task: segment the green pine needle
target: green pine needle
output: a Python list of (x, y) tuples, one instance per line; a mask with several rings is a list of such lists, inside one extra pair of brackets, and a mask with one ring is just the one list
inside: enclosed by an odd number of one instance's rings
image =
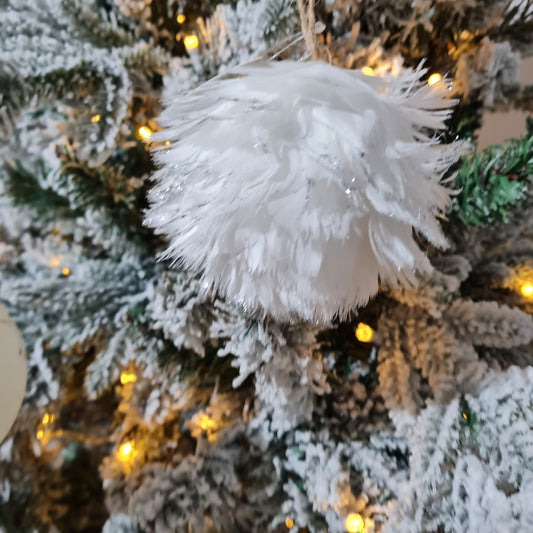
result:
[[(6, 188), (7, 192), (12, 199), (14, 205), (28, 207), (32, 210), (39, 216), (45, 219), (55, 218), (57, 213), (61, 213), (63, 217), (76, 216), (69, 208), (69, 203), (67, 199), (61, 196), (51, 189), (45, 189), (41, 187), (37, 178), (23, 167), (19, 162), (15, 161), (5, 165), (6, 177)], [(41, 163), (36, 170), (44, 175), (45, 171), (44, 167)]]
[(456, 177), (455, 186), (461, 191), (453, 199), (448, 214), (450, 219), (457, 218), (463, 224), (473, 226), (489, 226), (497, 222), (508, 222), (510, 209), (525, 197), (528, 179), (533, 173), (533, 136), (526, 135), (519, 139), (513, 140), (506, 146), (490, 146), (481, 153), (477, 153), (463, 159), (462, 165)]
[(271, 0), (265, 11), (266, 20), (264, 28), (264, 36), (265, 40), (268, 44), (272, 44), (294, 31), (297, 20), (296, 10), (294, 4), (291, 0)]

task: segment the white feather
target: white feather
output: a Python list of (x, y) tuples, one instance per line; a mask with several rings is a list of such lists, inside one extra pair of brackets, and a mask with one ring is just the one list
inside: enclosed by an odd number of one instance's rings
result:
[(172, 143), (154, 154), (160, 168), (155, 173), (146, 223), (168, 237), (170, 245), (163, 256), (201, 274), (202, 286), (283, 321), (298, 316), (307, 320), (328, 321), (336, 314), (343, 316), (353, 307), (363, 305), (378, 289), (378, 281), (391, 284), (415, 282), (415, 270), (427, 271), (431, 266), (412, 236), (413, 227), (438, 247), (447, 245), (436, 218), (446, 207), (450, 192), (439, 182), (443, 174), (462, 152), (462, 144), (440, 145), (426, 131), (442, 129), (453, 102), (445, 98), (446, 84), (442, 82), (431, 87), (419, 81), (425, 70), (408, 71), (397, 78), (368, 77), (358, 71), (341, 69), (322, 62), (256, 62), (239, 67), (168, 103), (159, 123), (166, 129), (152, 139)]

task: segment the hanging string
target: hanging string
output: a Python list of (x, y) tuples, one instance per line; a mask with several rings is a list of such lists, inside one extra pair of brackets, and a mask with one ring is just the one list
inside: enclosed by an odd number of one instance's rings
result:
[(313, 60), (318, 60), (319, 56), (318, 43), (315, 36), (315, 23), (314, 4), (314, 0), (297, 0), (297, 4), (304, 41), (309, 53)]

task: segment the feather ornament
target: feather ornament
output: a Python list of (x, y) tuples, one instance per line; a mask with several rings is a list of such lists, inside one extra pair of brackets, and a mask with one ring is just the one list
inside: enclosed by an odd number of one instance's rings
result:
[(413, 238), (413, 228), (435, 246), (447, 246), (437, 218), (448, 205), (450, 191), (441, 182), (443, 175), (464, 151), (462, 142), (441, 145), (433, 132), (441, 130), (455, 102), (446, 98), (447, 85), (443, 82), (431, 87), (420, 81), (426, 70), (419, 68), (391, 78), (368, 77), (359, 71), (338, 68), (323, 62), (284, 61), (246, 64), (168, 102), (158, 121), (164, 129), (152, 138), (162, 144), (155, 150), (156, 170), (145, 223), (167, 237), (169, 244), (162, 257), (200, 275), (204, 292), (214, 290), (251, 310), (282, 320), (301, 319), (326, 323), (337, 315), (343, 318), (352, 308), (365, 304), (377, 291), (379, 282), (395, 285), (416, 283), (415, 271), (430, 271), (430, 263)]

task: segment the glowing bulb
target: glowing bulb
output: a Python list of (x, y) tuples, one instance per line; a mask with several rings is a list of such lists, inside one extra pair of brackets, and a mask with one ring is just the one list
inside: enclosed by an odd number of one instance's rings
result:
[(152, 130), (147, 126), (143, 126), (139, 128), (138, 132), (140, 137), (146, 142), (150, 141), (152, 134)]
[(210, 419), (208, 415), (204, 413), (200, 413), (198, 416), (197, 421), (196, 421), (199, 427), (204, 431), (208, 431), (215, 430), (216, 428), (216, 423), (211, 419)]
[(435, 73), (431, 75), (428, 80), (428, 84), (431, 86), (434, 85), (439, 82), (442, 78), (442, 77), (439, 73)]
[(43, 430), (38, 430), (36, 434), (37, 439), (41, 440), (43, 438), (44, 434)]
[(368, 76), (373, 76), (374, 74), (374, 72), (372, 68), (368, 66), (366, 66), (362, 68), (362, 73)]
[(176, 19), (179, 24), (183, 24), (185, 22), (186, 18), (184, 14), (178, 14), (176, 18)]
[(349, 533), (364, 533), (364, 522), (362, 518), (359, 514), (355, 513), (351, 513), (347, 516), (345, 524), (346, 528)]
[(54, 257), (50, 259), (49, 263), (50, 267), (55, 267), (59, 266), (60, 262), (60, 256), (56, 257)]
[(66, 277), (70, 275), (70, 269), (67, 267), (66, 267), (62, 269), (62, 275)]
[(169, 146), (167, 145), (170, 145), (170, 141), (166, 141), (165, 144), (165, 145)]
[(100, 121), (101, 117), (99, 114), (96, 114), (91, 117), (91, 121), (92, 123), (96, 123)]
[(469, 419), (468, 418), (466, 414), (466, 413), (463, 412), (462, 415), (465, 420)]
[(285, 520), (285, 524), (288, 529), (290, 529), (294, 526), (294, 522), (291, 518), (287, 517)]
[(42, 422), (44, 424), (48, 424), (50, 421), (50, 417), (48, 413), (45, 413), (43, 417)]
[(135, 374), (131, 372), (123, 372), (120, 377), (120, 381), (122, 385), (124, 385), (128, 383), (132, 383), (136, 381), (136, 379), (137, 379)]
[(192, 34), (191, 35), (187, 35), (184, 39), (184, 44), (187, 50), (192, 50), (197, 48), (199, 44), (199, 41), (197, 36)]
[(134, 442), (131, 441), (124, 443), (119, 447), (118, 454), (119, 459), (123, 461), (127, 461), (131, 459), (132, 458), (134, 453), (134, 448), (133, 443)]
[(357, 340), (364, 343), (368, 343), (372, 340), (374, 331), (370, 326), (361, 322), (357, 326), (355, 333)]
[(520, 290), (522, 295), (527, 298), (532, 298), (533, 296), (533, 284), (528, 282), (527, 282), (522, 285)]

